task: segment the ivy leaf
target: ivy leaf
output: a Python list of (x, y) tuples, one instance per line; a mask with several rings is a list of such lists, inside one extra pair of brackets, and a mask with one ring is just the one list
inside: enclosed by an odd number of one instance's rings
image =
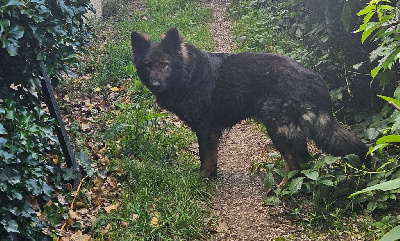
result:
[(24, 27), (21, 26), (17, 24), (12, 27), (11, 28), (8, 33), (8, 36), (13, 38), (17, 40), (18, 39), (22, 38), (24, 34)]
[(66, 180), (71, 180), (75, 177), (74, 173), (74, 169), (73, 167), (69, 167), (71, 168), (64, 169), (63, 179)]
[(0, 123), (0, 134), (7, 134), (7, 130), (5, 129), (2, 123)]
[(43, 193), (48, 196), (52, 196), (53, 192), (54, 194), (54, 189), (49, 185), (47, 183), (43, 182), (42, 184), (43, 188), (42, 186), (43, 190)]
[(9, 220), (11, 221), (6, 222), (4, 226), (4, 227), (8, 233), (19, 233), (18, 226), (17, 222), (14, 220)]
[(31, 180), (28, 180), (26, 184), (27, 184), (27, 189), (32, 192), (33, 195), (36, 196), (40, 195), (41, 194), (41, 190), (40, 186), (39, 186), (37, 181), (33, 179), (29, 179)]
[(17, 52), (18, 46), (13, 43), (10, 42), (6, 47), (7, 51), (9, 54), (9, 55), (13, 57), (13, 56), (17, 56), (18, 54), (18, 50)]
[(4, 32), (6, 28), (7, 29), (10, 25), (10, 21), (7, 19), (0, 19), (0, 37), (2, 36), (3, 30)]
[(21, 175), (20, 177), (17, 173), (15, 176), (8, 177), (7, 182), (13, 185), (20, 183), (21, 179)]
[(10, 0), (5, 6), (5, 7), (12, 6), (24, 6), (23, 2), (18, 0)]
[(53, 202), (52, 204), (45, 207), (45, 214), (48, 218), (50, 222), (53, 226), (57, 225), (60, 221), (60, 216), (58, 212), (58, 208)]
[(19, 200), (22, 200), (23, 198), (23, 197), (19, 190), (12, 189), (10, 192), (13, 197)]
[(85, 169), (85, 170), (89, 177), (92, 177), (96, 172), (96, 171), (92, 166), (92, 161), (91, 161), (86, 153), (82, 151), (80, 151), (77, 155), (76, 157), (82, 164)]
[(4, 147), (7, 142), (7, 139), (6, 139), (2, 137), (0, 137), (0, 148)]

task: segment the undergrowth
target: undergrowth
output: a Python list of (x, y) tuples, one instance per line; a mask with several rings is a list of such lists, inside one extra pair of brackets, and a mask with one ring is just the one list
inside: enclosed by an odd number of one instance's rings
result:
[[(375, 152), (372, 169), (367, 169), (359, 163), (358, 158), (352, 155), (344, 158), (329, 156), (315, 155), (311, 161), (302, 165), (302, 171), (293, 171), (287, 174), (283, 171), (284, 159), (279, 155), (271, 155), (267, 160), (257, 163), (252, 171), (265, 173), (264, 183), (266, 190), (270, 190), (285, 177), (289, 179), (289, 183), (273, 190), (265, 200), (265, 205), (277, 205), (290, 206), (290, 211), (294, 220), (304, 225), (311, 237), (324, 236), (327, 232), (332, 239), (354, 239), (361, 238), (369, 240), (374, 240), (400, 223), (397, 206), (400, 190), (398, 184), (398, 178), (400, 174), (398, 155), (398, 147), (391, 142), (399, 142), (395, 135), (389, 135), (389, 147), (386, 152), (381, 152), (384, 147), (382, 143), (372, 148)], [(337, 61), (345, 61), (336, 56), (345, 53), (342, 48), (330, 48), (330, 54), (325, 54), (316, 50), (325, 46), (339, 32), (328, 32), (329, 26), (321, 29), (320, 25), (328, 24), (324, 22), (312, 22), (315, 12), (303, 12), (308, 18), (302, 19), (297, 17), (302, 15), (301, 11), (293, 7), (308, 6), (295, 1), (276, 2), (265, 0), (255, 1), (236, 1), (230, 11), (231, 16), (234, 20), (233, 29), (236, 39), (236, 52), (250, 51), (279, 53), (291, 57), (308, 66), (321, 71), (329, 70), (327, 63)], [(384, 107), (381, 114), (374, 117), (374, 125), (359, 125), (357, 132), (361, 133), (370, 141), (375, 140), (378, 136), (398, 133), (398, 111), (392, 113), (393, 109), (389, 105)], [(331, 96), (335, 104), (339, 103), (343, 96), (340, 92), (333, 92)], [(306, 41), (309, 37), (322, 38), (320, 43), (313, 45)], [(358, 113), (347, 114), (346, 118), (354, 118)], [(330, 27), (336, 27), (342, 23), (331, 22)], [(307, 30), (306, 25), (313, 29), (310, 33), (302, 33)], [(340, 7), (339, 3), (332, 1), (335, 7)], [(395, 90), (395, 97), (398, 97), (399, 90)], [(325, 14), (333, 9), (325, 9)], [(349, 34), (347, 38), (355, 38)], [(342, 78), (347, 80), (346, 76), (339, 76)], [(396, 103), (394, 99), (389, 100)]]

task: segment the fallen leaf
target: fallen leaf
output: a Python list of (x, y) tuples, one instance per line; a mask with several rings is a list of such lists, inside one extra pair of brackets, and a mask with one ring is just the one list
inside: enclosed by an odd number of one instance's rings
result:
[(150, 225), (153, 227), (158, 227), (159, 226), (159, 222), (158, 218), (154, 216), (154, 218), (153, 216), (150, 222)]
[(65, 197), (61, 194), (59, 194), (58, 196), (57, 194), (57, 199), (60, 204), (65, 205), (68, 203), (65, 201)]
[(108, 214), (112, 213), (116, 211), (119, 205), (117, 204), (113, 204), (115, 205), (109, 205), (111, 206), (104, 207), (104, 209)]
[(71, 234), (70, 240), (73, 241), (88, 241), (92, 240), (91, 236), (90, 236), (86, 234), (82, 234), (82, 233), (79, 229), (77, 232), (72, 235)]
[(134, 214), (134, 213), (130, 215), (130, 220), (132, 221), (136, 221), (139, 217), (139, 215), (138, 214)]
[(116, 87), (112, 87), (109, 89), (113, 92), (119, 92), (120, 90), (120, 88)]
[(220, 222), (216, 228), (216, 232), (220, 233), (223, 232), (227, 231), (228, 229), (228, 225), (224, 222)]
[(104, 234), (108, 232), (110, 230), (111, 226), (112, 225), (108, 224), (106, 226), (102, 228), (102, 233)]
[(122, 168), (118, 166), (115, 170), (116, 174), (121, 177), (123, 174), (123, 169)]
[(68, 217), (74, 220), (81, 221), (82, 219), (81, 215), (78, 213), (72, 210), (69, 210), (68, 213)]
[(95, 186), (100, 186), (103, 182), (103, 178), (102, 178), (98, 176), (97, 177), (93, 179), (93, 182)]

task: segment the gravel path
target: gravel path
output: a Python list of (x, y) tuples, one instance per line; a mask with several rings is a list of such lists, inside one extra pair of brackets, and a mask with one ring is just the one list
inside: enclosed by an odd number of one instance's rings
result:
[[(283, 208), (277, 207), (269, 207), (263, 206), (263, 200), (266, 194), (263, 185), (262, 179), (254, 174), (251, 174), (250, 169), (254, 163), (262, 161), (269, 152), (275, 152), (270, 139), (253, 125), (243, 121), (224, 133), (219, 149), (218, 173), (222, 181), (222, 185), (219, 187), (217, 196), (213, 206), (219, 225), (211, 240), (271, 240), (277, 237), (290, 237), (290, 240), (296, 240), (298, 235), (296, 232), (301, 231), (298, 227), (292, 225), (290, 221), (285, 214)], [(210, 1), (203, 1), (203, 6), (214, 9), (214, 21), (212, 25), (212, 29), (216, 43), (216, 47), (215, 52), (231, 52), (233, 45), (233, 39), (231, 31), (231, 24), (227, 18), (227, 9), (230, 5), (230, 0), (212, 0)], [(301, 238), (303, 241), (308, 239)]]

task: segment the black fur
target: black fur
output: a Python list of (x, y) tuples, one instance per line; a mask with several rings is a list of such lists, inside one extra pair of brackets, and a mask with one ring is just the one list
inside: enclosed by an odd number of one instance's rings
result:
[(324, 83), (317, 74), (289, 58), (277, 54), (261, 53), (244, 53), (236, 54), (203, 52), (191, 45), (183, 43), (183, 37), (176, 28), (171, 28), (160, 42), (150, 42), (147, 35), (133, 32), (131, 38), (134, 60), (138, 75), (143, 83), (154, 93), (160, 106), (175, 113), (192, 128), (198, 138), (202, 174), (206, 177), (216, 176), (217, 166), (217, 148), (222, 131), (227, 128), (246, 118), (254, 118), (259, 120), (266, 126), (269, 136), (286, 161), (287, 171), (299, 169), (301, 162), (308, 160), (307, 141), (312, 140), (321, 148), (328, 153), (335, 155), (357, 154), (367, 165), (370, 159), (364, 159), (368, 149), (363, 142), (341, 126), (332, 116), (330, 95)]

